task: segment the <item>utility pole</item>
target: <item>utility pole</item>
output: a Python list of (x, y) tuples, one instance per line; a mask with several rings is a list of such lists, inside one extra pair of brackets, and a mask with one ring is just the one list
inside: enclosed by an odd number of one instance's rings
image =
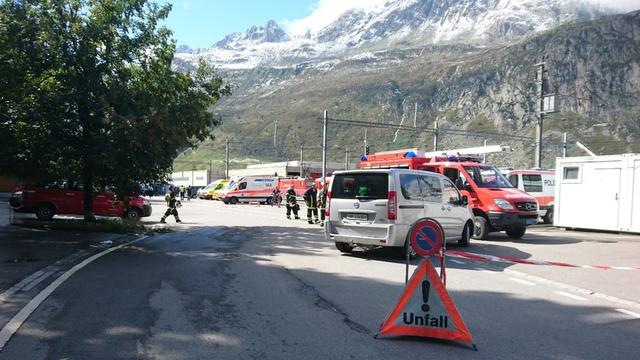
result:
[(565, 131), (563, 134), (563, 142), (562, 146), (563, 148), (562, 153), (562, 157), (565, 158), (567, 154), (567, 134)]
[[(485, 153), (483, 153), (483, 163), (486, 163), (487, 154)], [(484, 147), (488, 146), (487, 145), (487, 139), (484, 139), (483, 144)]]
[(212, 160), (209, 160), (209, 172), (207, 181), (207, 185), (210, 181), (212, 176)]
[(415, 102), (414, 115), (414, 128), (417, 128), (417, 120), (418, 110), (418, 106), (417, 102)]
[(304, 145), (300, 145), (300, 162), (299, 171), (300, 177), (304, 177), (304, 170), (303, 166), (304, 156)]
[(535, 65), (538, 66), (537, 79), (537, 92), (539, 97), (538, 101), (539, 113), (538, 111), (539, 117), (538, 121), (536, 125), (536, 139), (535, 146), (536, 144), (535, 155), (535, 168), (541, 168), (542, 156), (542, 138), (544, 114), (544, 86), (545, 66), (545, 62), (542, 62)]
[(433, 147), (433, 151), (437, 151), (438, 149), (438, 122), (436, 121), (434, 121), (434, 130)]
[(349, 151), (348, 147), (345, 147), (345, 167), (344, 165), (345, 170), (348, 170), (349, 168)]
[(225, 152), (225, 178), (227, 179), (231, 178), (229, 176), (229, 139), (226, 139)]
[(323, 134), (322, 155), (322, 170), (321, 181), (323, 185), (323, 189), (324, 188), (326, 181), (325, 177), (326, 175), (327, 153), (327, 136), (328, 118), (328, 114), (327, 110), (324, 110), (323, 123)]
[(276, 148), (277, 146), (277, 139), (278, 121), (276, 120), (275, 119), (274, 130), (273, 147)]
[(364, 142), (363, 155), (367, 156), (366, 155), (367, 147), (368, 146), (367, 139), (367, 130), (365, 127), (364, 138)]

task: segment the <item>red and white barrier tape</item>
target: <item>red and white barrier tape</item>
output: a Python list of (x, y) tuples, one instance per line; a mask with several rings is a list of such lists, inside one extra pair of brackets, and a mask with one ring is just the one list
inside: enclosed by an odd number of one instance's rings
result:
[(601, 270), (640, 270), (640, 267), (620, 266), (587, 265), (577, 265), (561, 262), (529, 260), (506, 256), (498, 256), (482, 254), (471, 253), (463, 251), (453, 250), (447, 250), (447, 255), (459, 258), (480, 261), (489, 261), (531, 265), (541, 265), (576, 268), (585, 268)]

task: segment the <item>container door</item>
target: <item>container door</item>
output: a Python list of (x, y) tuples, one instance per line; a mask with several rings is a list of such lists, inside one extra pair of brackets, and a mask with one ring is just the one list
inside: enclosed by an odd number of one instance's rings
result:
[(590, 203), (593, 204), (593, 211), (585, 211), (586, 225), (593, 224), (599, 224), (599, 228), (607, 230), (617, 230), (619, 225), (620, 188), (621, 174), (621, 169), (617, 168), (595, 168), (591, 177), (584, 176), (585, 183), (590, 183), (589, 190)]
[(640, 232), (640, 159), (633, 161), (633, 167), (628, 170), (633, 171), (631, 190), (632, 195), (631, 212), (630, 231), (635, 232)]

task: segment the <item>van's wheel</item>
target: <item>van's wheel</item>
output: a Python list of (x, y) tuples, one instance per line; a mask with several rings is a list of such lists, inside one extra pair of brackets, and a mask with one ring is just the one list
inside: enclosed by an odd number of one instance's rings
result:
[(342, 242), (335, 242), (335, 245), (338, 250), (343, 253), (351, 253), (353, 249), (353, 246), (350, 244)]
[(470, 243), (471, 236), (474, 230), (474, 224), (471, 222), (467, 222), (465, 225), (461, 238), (458, 241), (458, 246), (461, 247), (467, 247), (471, 244)]
[(265, 202), (265, 204), (270, 205), (274, 205), (273, 199), (272, 197), (268, 197)]
[(553, 222), (553, 208), (549, 208), (546, 213), (543, 219), (544, 224), (552, 224)]
[(482, 216), (476, 216), (474, 219), (474, 229), (473, 238), (483, 240), (487, 238), (489, 233), (489, 225), (487, 219)]
[(44, 220), (44, 221), (52, 219), (55, 213), (55, 211), (52, 205), (48, 204), (40, 204), (36, 210), (36, 215), (39, 220)]
[(236, 197), (232, 197), (229, 199), (229, 203), (233, 205), (237, 204), (238, 203), (238, 199)]
[(514, 228), (506, 230), (506, 233), (510, 238), (519, 239), (524, 235), (526, 231), (526, 227), (516, 227), (518, 228)]
[(139, 221), (141, 217), (141, 213), (139, 209), (133, 208), (127, 209), (124, 215), (123, 218), (131, 220)]

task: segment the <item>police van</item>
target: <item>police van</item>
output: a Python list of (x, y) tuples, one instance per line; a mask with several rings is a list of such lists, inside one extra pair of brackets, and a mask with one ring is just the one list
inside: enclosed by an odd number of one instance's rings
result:
[(553, 223), (553, 215), (555, 199), (555, 171), (545, 170), (507, 170), (505, 175), (507, 176), (510, 182), (514, 187), (527, 193), (535, 197), (538, 203), (538, 212), (544, 223), (549, 224)]
[(407, 236), (412, 225), (420, 219), (428, 217), (437, 220), (443, 228), (446, 241), (455, 240), (459, 246), (465, 247), (469, 245), (474, 226), (472, 210), (467, 206), (468, 200), (466, 196), (462, 196), (453, 183), (445, 176), (425, 171), (404, 169), (376, 169), (374, 170), (356, 170), (335, 172), (327, 196), (325, 238), (333, 242), (339, 251), (349, 253), (355, 247), (369, 249), (379, 247), (394, 247), (406, 251), (409, 246)]
[(272, 193), (278, 183), (278, 177), (276, 176), (270, 177), (253, 176), (249, 177), (244, 177), (231, 182), (227, 187), (225, 193), (221, 194), (220, 200), (221, 200), (226, 204), (232, 204), (252, 202), (254, 201), (262, 203), (267, 203), (271, 201)]

